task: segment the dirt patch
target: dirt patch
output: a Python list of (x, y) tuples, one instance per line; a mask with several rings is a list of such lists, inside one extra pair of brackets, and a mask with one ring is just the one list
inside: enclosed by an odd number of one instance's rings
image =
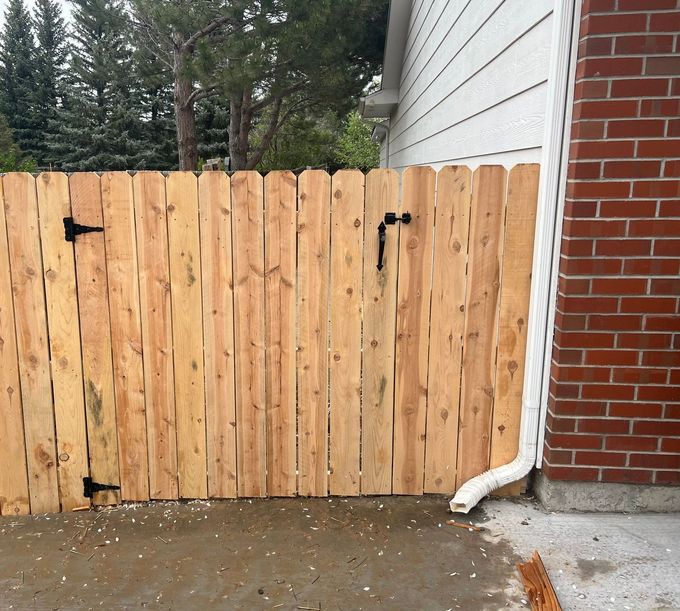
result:
[(476, 609), (522, 608), (522, 595), (513, 566), (517, 559), (506, 541), (489, 542), (478, 533), (447, 526), (447, 500), (439, 497), (390, 497), (355, 499), (282, 499), (154, 504), (95, 512), (0, 519), (0, 608), (36, 608), (67, 609), (159, 608), (178, 609), (224, 608), (243, 609)]

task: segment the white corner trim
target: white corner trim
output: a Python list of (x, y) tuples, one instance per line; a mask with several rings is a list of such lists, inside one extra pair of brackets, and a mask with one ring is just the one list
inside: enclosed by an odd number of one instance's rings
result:
[[(546, 277), (549, 282), (547, 288), (542, 281), (540, 291), (534, 297), (545, 313), (542, 321), (537, 320), (536, 332), (542, 331), (544, 337), (542, 375), (535, 382), (540, 390), (537, 398), (540, 413), (537, 442), (536, 468), (540, 468), (542, 464), (551, 366), (558, 277), (566, 187), (566, 177), (571, 136), (571, 126), (582, 0), (556, 0), (553, 36), (555, 47), (551, 60), (549, 80), (553, 83), (548, 94), (541, 177), (539, 188), (539, 210), (537, 222), (538, 230), (534, 252), (533, 279)], [(550, 266), (550, 273), (537, 269), (543, 263)], [(527, 389), (525, 380), (525, 394)]]

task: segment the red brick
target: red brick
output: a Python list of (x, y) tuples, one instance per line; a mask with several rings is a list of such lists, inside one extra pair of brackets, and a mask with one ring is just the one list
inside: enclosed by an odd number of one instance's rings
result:
[(642, 356), (642, 365), (658, 367), (675, 367), (680, 366), (680, 352), (676, 351), (655, 351), (651, 350), (643, 353)]
[[(599, 139), (604, 136), (605, 128), (605, 121), (576, 121), (572, 123), (571, 136), (573, 140), (582, 140)], [(604, 83), (604, 81), (596, 81), (600, 82)]]
[(564, 297), (558, 296), (558, 309), (564, 313), (613, 313), (617, 311), (618, 302), (616, 298), (598, 297)]
[[(648, 297), (636, 298), (638, 297), (624, 297), (621, 301), (620, 311), (631, 313), (664, 313), (671, 314), (675, 312), (676, 306), (675, 299), (671, 299)], [(666, 347), (664, 346), (639, 346), (642, 347)], [(661, 336), (665, 344), (667, 336)]]
[[(667, 295), (680, 296), (680, 278), (656, 278), (651, 280), (651, 293), (655, 295)], [(676, 261), (671, 260), (672, 264)]]
[(565, 331), (557, 329), (555, 333), (555, 344), (564, 348), (613, 348), (616, 336), (612, 333), (596, 333), (574, 332)]
[(546, 425), (549, 430), (553, 432), (564, 433), (571, 433), (575, 432), (577, 419), (571, 418), (566, 418), (556, 417), (549, 413), (546, 421)]
[(666, 405), (665, 412), (664, 416), (669, 419), (676, 419), (676, 420), (680, 419), (680, 405)]
[(563, 236), (561, 244), (561, 253), (566, 256), (572, 257), (589, 256), (593, 255), (593, 250), (594, 240), (590, 239), (574, 239)]
[(642, 324), (642, 317), (637, 315), (590, 315), (587, 327), (589, 331), (630, 331), (641, 330)]
[(588, 419), (579, 419), (577, 426), (579, 433), (591, 433), (614, 434), (624, 434), (629, 432), (629, 420), (619, 420), (610, 418), (596, 419)]
[(578, 365), (582, 363), (583, 357), (583, 353), (581, 350), (577, 350), (561, 349), (557, 347), (553, 347), (553, 356), (560, 364), (569, 365)]
[(680, 236), (680, 220), (659, 219), (643, 220), (634, 219), (629, 221), (628, 232), (628, 236), (642, 237), (646, 236), (657, 237), (673, 237)]
[(638, 200), (626, 199), (628, 200), (620, 200), (602, 201), (600, 207), (600, 218), (624, 218), (639, 217), (644, 218), (656, 216), (656, 201)]
[(645, 330), (652, 331), (660, 331), (664, 332), (671, 331), (680, 331), (680, 316), (669, 316), (657, 315), (659, 316), (650, 315), (646, 317), (645, 326)]
[(581, 392), (581, 396), (585, 399), (621, 400), (629, 400), (634, 398), (635, 392), (635, 386), (616, 384), (583, 384)]
[(599, 469), (595, 468), (588, 468), (568, 466), (552, 466), (548, 464), (544, 464), (543, 471), (548, 478), (552, 480), (573, 481), (598, 481)]
[(649, 54), (672, 53), (673, 49), (673, 35), (639, 35), (637, 36), (620, 36), (616, 38), (615, 47), (615, 53), (627, 55), (634, 54)]
[[(603, 119), (636, 117), (638, 113), (638, 100), (618, 100), (595, 100), (579, 101), (574, 104), (573, 115), (573, 120), (586, 119)], [(615, 60), (587, 60), (594, 62), (599, 62), (603, 61), (610, 62)]]
[[(574, 100), (595, 99), (608, 98), (609, 80), (582, 80), (575, 84), (574, 93)], [(594, 40), (602, 41), (606, 39), (589, 39)], [(605, 51), (606, 55), (610, 51)]]
[[(625, 221), (617, 220), (593, 220), (571, 219), (565, 219), (563, 225), (563, 231), (566, 236), (579, 237), (619, 237), (625, 235), (626, 227)], [(625, 184), (627, 189), (628, 183), (600, 183), (603, 184)], [(587, 184), (601, 184), (599, 183), (584, 183)]]
[(657, 421), (647, 420), (649, 421), (641, 420), (633, 423), (633, 428), (634, 434), (645, 435), (651, 435), (660, 437), (672, 435), (673, 436), (680, 436), (680, 422), (670, 422), (666, 420)]
[(584, 278), (577, 278), (567, 277), (560, 275), (558, 279), (558, 289), (561, 293), (571, 295), (586, 294), (590, 293), (590, 279)]
[(587, 350), (585, 353), (584, 365), (610, 365), (612, 366), (637, 365), (638, 361), (638, 352), (630, 350)]
[[(585, 141), (573, 142), (570, 147), (570, 159), (577, 159), (584, 160), (589, 159), (620, 158), (628, 158), (633, 156), (635, 145), (634, 141), (608, 141)], [(667, 155), (656, 155), (662, 157)]]
[[(648, 100), (642, 99), (640, 107), (640, 117), (677, 117), (680, 112), (680, 100), (674, 99), (654, 99)], [(669, 148), (675, 150), (677, 155), (678, 143), (669, 142)]]
[(567, 382), (609, 382), (610, 378), (610, 368), (588, 367), (559, 367), (555, 377), (559, 376), (559, 380)]
[(680, 454), (680, 438), (665, 438), (661, 440), (661, 452), (672, 452)]
[[(578, 57), (581, 58), (596, 56), (606, 56), (611, 55), (613, 46), (613, 37), (588, 37), (579, 42)], [(582, 96), (576, 95), (577, 100)]]
[(550, 391), (554, 396), (564, 398), (578, 398), (580, 389), (578, 384), (573, 384), (561, 383), (551, 378), (550, 383)]
[(662, 405), (657, 403), (645, 403), (637, 401), (629, 403), (623, 402), (612, 402), (609, 407), (609, 415), (613, 417), (630, 418), (661, 418), (663, 409)]
[(594, 179), (600, 177), (600, 168), (601, 164), (598, 162), (584, 162), (580, 163), (570, 163), (568, 169), (568, 178), (573, 179)]
[(634, 469), (608, 469), (602, 469), (602, 482), (619, 483), (631, 483), (644, 484), (651, 483), (653, 472), (649, 471)]
[[(655, 178), (660, 176), (661, 170), (661, 161), (637, 161), (621, 161), (605, 162), (603, 174), (604, 178)], [(644, 120), (639, 122), (624, 122), (625, 126), (634, 127), (642, 123), (649, 123)], [(635, 133), (628, 133), (624, 136), (635, 136)], [(652, 121), (652, 123), (663, 123), (663, 121)], [(639, 134), (642, 135), (660, 135), (658, 134)], [(611, 123), (608, 131), (612, 129)], [(610, 134), (611, 138), (616, 136)], [(660, 130), (663, 131), (663, 125)]]
[[(667, 349), (671, 347), (672, 334), (652, 333), (619, 333), (617, 336), (617, 347), (626, 349)], [(637, 301), (637, 298), (632, 298), (632, 301)], [(640, 306), (640, 309), (645, 306)], [(633, 308), (632, 304), (630, 307)]]
[(664, 385), (662, 386), (639, 386), (637, 399), (644, 401), (680, 401), (680, 387), (677, 387)]
[(563, 434), (559, 434), (551, 433), (549, 443), (550, 447), (555, 448), (586, 449), (601, 449), (602, 445), (602, 437), (597, 435)]
[(560, 312), (556, 312), (555, 328), (565, 331), (578, 331), (585, 330), (586, 326), (586, 316), (582, 315), (567, 315)]
[(607, 403), (604, 401), (591, 401), (559, 399), (554, 402), (553, 408), (555, 412), (561, 415), (576, 416), (591, 416), (596, 417), (605, 415)]
[(645, 70), (644, 74), (649, 75), (666, 75), (675, 76), (680, 74), (680, 57), (676, 56), (658, 57), (651, 56), (653, 57), (647, 57), (646, 62)]
[(655, 240), (653, 251), (654, 256), (680, 256), (680, 239), (666, 239), (664, 240)]
[[(614, 240), (597, 240), (595, 254), (609, 256), (613, 255), (618, 256), (647, 256), (651, 254), (651, 248), (652, 244), (651, 240), (628, 239), (624, 240), (616, 239)], [(627, 260), (624, 264), (624, 269), (628, 262)]]
[(662, 469), (680, 469), (680, 455), (646, 454), (630, 454), (630, 466), (635, 467), (640, 467)]
[(633, 184), (633, 197), (680, 197), (680, 180), (648, 180), (646, 181), (638, 181)]
[(666, 96), (668, 89), (668, 79), (622, 79), (618, 80), (613, 80), (611, 86), (611, 98), (628, 97), (651, 97)]
[(616, 382), (630, 384), (665, 384), (667, 377), (667, 369), (637, 368), (618, 368), (613, 371), (613, 381)]
[(632, 259), (624, 262), (624, 273), (638, 275), (672, 275), (677, 274), (680, 267), (680, 259), (657, 259), (651, 258), (649, 259)]
[(628, 32), (642, 32), (646, 31), (647, 23), (647, 15), (644, 13), (609, 13), (605, 15), (588, 15), (585, 20), (585, 28), (589, 35)]
[(669, 383), (673, 385), (680, 386), (680, 369), (672, 369), (674, 370), (670, 370), (670, 372)]
[(606, 466), (624, 466), (626, 463), (626, 454), (610, 452), (601, 452), (577, 451), (575, 453), (574, 464), (579, 465)]
[(584, 16), (590, 13), (601, 12), (608, 12), (615, 9), (615, 0), (584, 0), (582, 6), (582, 15)]
[(654, 483), (661, 485), (675, 485), (680, 484), (680, 470), (673, 471), (656, 471), (655, 476)]
[(593, 218), (597, 216), (597, 201), (571, 200), (565, 201), (564, 218)]
[(649, 30), (657, 32), (671, 32), (675, 33), (680, 31), (680, 12), (676, 12), (672, 13), (650, 14)]
[(668, 9), (672, 9), (676, 8), (676, 0), (619, 0), (618, 5), (618, 9), (621, 11), (633, 11), (638, 10), (647, 11)]
[[(671, 137), (680, 137), (680, 120), (676, 119), (669, 119), (668, 124), (666, 136), (670, 138)], [(672, 174), (676, 176), (679, 174)], [(675, 163), (678, 164), (677, 160)]]
[(623, 295), (645, 294), (647, 286), (647, 279), (631, 278), (596, 278), (592, 280), (592, 294)]
[(657, 439), (653, 437), (640, 437), (626, 435), (622, 436), (610, 436), (605, 439), (605, 447), (607, 450), (628, 451), (655, 451), (657, 447), (658, 443)]
[(543, 454), (543, 460), (548, 463), (553, 464), (566, 464), (570, 465), (572, 461), (572, 452), (568, 450), (557, 450), (546, 447)]
[[(673, 200), (669, 201), (661, 201), (659, 208), (659, 217), (680, 217), (680, 200)], [(680, 169), (680, 163), (679, 166)]]

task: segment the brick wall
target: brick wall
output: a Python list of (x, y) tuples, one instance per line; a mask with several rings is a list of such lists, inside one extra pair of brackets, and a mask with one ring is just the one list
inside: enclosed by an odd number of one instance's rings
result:
[(544, 465), (544, 472), (550, 479), (680, 485), (680, 170), (680, 3), (674, 0), (584, 0), (579, 43), (565, 212)]

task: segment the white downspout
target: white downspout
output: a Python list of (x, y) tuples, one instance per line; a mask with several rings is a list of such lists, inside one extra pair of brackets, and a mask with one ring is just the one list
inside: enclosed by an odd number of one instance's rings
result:
[(484, 497), (494, 490), (525, 477), (540, 459), (539, 444), (542, 448), (547, 402), (547, 387), (552, 347), (552, 330), (554, 325), (556, 288), (564, 199), (564, 189), (570, 131), (576, 56), (581, 8), (581, 0), (555, 0), (552, 37), (554, 47), (550, 61), (546, 115), (546, 128), (542, 152), (542, 165), (538, 196), (537, 229), (533, 255), (532, 280), (527, 335), (527, 346), (518, 455), (512, 462), (487, 471), (465, 483), (450, 502), (451, 511), (467, 513)]

